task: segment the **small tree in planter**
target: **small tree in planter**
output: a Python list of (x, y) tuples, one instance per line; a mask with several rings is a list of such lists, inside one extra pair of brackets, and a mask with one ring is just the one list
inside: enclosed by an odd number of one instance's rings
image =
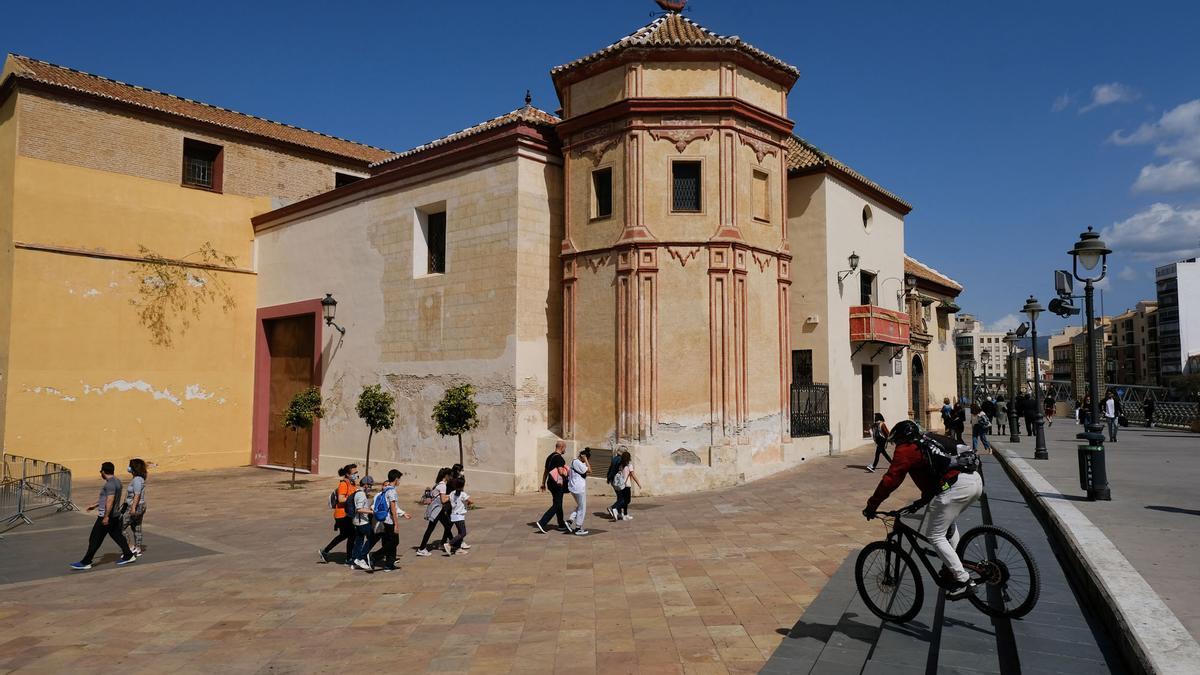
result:
[(282, 425), (293, 431), (295, 439), (293, 454), (293, 462), (291, 484), (290, 489), (295, 489), (295, 482), (298, 458), (299, 430), (311, 428), (315, 421), (323, 417), (324, 413), (320, 391), (317, 387), (311, 387), (296, 394), (283, 414)]
[(394, 396), (389, 392), (383, 391), (380, 385), (376, 384), (364, 388), (359, 397), (357, 404), (357, 415), (369, 426), (369, 432), (365, 462), (364, 474), (369, 476), (370, 452), (371, 441), (374, 434), (392, 427), (396, 416)]
[(462, 434), (478, 426), (477, 405), (474, 399), (475, 390), (469, 383), (449, 388), (443, 397), (435, 406), (432, 417), (436, 424), (436, 431), (443, 436), (457, 435), (459, 452), (459, 464), (464, 464), (463, 456)]

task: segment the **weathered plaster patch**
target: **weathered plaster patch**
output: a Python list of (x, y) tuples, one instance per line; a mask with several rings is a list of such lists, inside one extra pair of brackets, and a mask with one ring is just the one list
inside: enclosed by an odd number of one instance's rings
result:
[(208, 400), (214, 398), (215, 394), (214, 392), (207, 392), (198, 384), (189, 384), (185, 390), (185, 400)]
[(83, 293), (83, 297), (87, 298), (90, 297), (95, 297), (101, 294), (96, 288), (91, 288)]
[(68, 395), (56, 388), (52, 387), (44, 387), (38, 386), (33, 388), (25, 387), (24, 391), (35, 394), (44, 394), (53, 396), (67, 402), (72, 402), (77, 400), (75, 396)]
[(124, 392), (135, 391), (151, 394), (155, 400), (166, 400), (177, 406), (181, 406), (182, 402), (179, 398), (171, 393), (169, 389), (156, 390), (148, 383), (141, 380), (130, 382), (123, 379), (118, 379), (98, 387), (93, 387), (85, 383), (83, 387), (83, 395), (92, 394), (102, 395), (112, 391)]

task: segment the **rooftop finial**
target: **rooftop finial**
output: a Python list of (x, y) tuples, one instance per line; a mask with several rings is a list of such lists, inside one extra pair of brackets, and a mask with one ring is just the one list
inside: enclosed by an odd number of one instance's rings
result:
[(531, 91), (527, 89), (525, 94), (524, 101), (526, 106), (530, 106), (532, 101)]
[(657, 3), (664, 11), (672, 13), (681, 13), (686, 5), (688, 0), (656, 0)]

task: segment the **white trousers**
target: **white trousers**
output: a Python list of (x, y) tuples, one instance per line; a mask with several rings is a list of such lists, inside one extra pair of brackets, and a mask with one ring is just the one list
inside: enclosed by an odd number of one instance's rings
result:
[(575, 492), (570, 492), (576, 502), (578, 508), (571, 514), (571, 518), (579, 529), (583, 529), (583, 526), (586, 514), (586, 492), (579, 493)]
[(940, 557), (959, 582), (966, 582), (969, 578), (955, 550), (960, 538), (958, 528), (954, 527), (954, 522), (960, 513), (981, 497), (983, 493), (983, 483), (978, 473), (960, 473), (955, 483), (950, 489), (935, 496), (927, 507), (921, 531), (930, 541)]

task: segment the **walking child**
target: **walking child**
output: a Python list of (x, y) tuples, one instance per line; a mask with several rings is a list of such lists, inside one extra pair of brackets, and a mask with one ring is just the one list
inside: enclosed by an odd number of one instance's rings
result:
[(469, 494), (464, 491), (466, 479), (460, 475), (449, 482), (448, 487), (450, 491), (448, 496), (451, 521), (458, 534), (450, 541), (442, 544), (447, 556), (457, 554), (465, 555), (471, 546), (464, 542), (467, 531), (465, 520), (468, 508), (472, 503)]
[(612, 484), (617, 494), (617, 501), (610, 510), (615, 520), (631, 520), (632, 516), (627, 513), (631, 500), (632, 483), (636, 483), (641, 490), (641, 484), (633, 470), (631, 454), (627, 449), (619, 454), (620, 467), (613, 477)]
[(883, 415), (878, 412), (874, 414), (874, 420), (872, 424), (872, 437), (876, 444), (876, 449), (874, 457), (870, 465), (866, 466), (867, 472), (875, 472), (880, 456), (884, 457), (891, 464), (892, 460), (886, 451), (886, 447), (890, 431), (887, 426)]
[(359, 482), (359, 489), (352, 495), (350, 511), (355, 532), (352, 560), (356, 568), (368, 571), (372, 570), (369, 557), (369, 553), (376, 540), (371, 523), (373, 512), (373, 505), (370, 499), (375, 480), (369, 476), (365, 476)]
[(397, 570), (396, 563), (399, 538), (396, 530), (399, 519), (411, 519), (411, 516), (398, 507), (397, 487), (403, 475), (399, 470), (393, 469), (387, 473), (387, 480), (382, 491), (375, 497), (373, 510), (376, 519), (375, 532), (382, 542), (380, 553), (382, 565), (380, 571), (392, 571)]

